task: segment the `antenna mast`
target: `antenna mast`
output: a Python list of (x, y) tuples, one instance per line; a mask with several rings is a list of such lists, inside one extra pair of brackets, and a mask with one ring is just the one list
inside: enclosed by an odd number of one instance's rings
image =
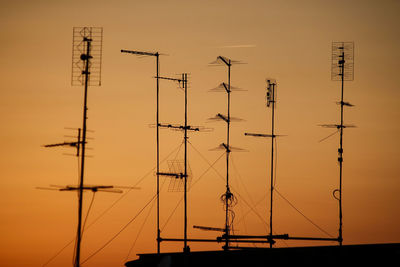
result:
[(159, 178), (159, 124), (159, 64), (159, 58), (160, 54), (157, 52), (149, 52), (129, 50), (123, 50), (122, 48), (121, 53), (127, 53), (134, 54), (140, 56), (154, 56), (156, 59), (156, 159), (157, 163), (156, 170), (157, 179), (156, 183), (157, 213), (157, 253), (160, 254), (160, 245), (161, 241), (160, 230), (160, 209)]
[(221, 198), (224, 202), (225, 206), (225, 229), (223, 237), (225, 240), (224, 250), (229, 250), (229, 243), (231, 227), (230, 226), (233, 222), (230, 223), (230, 216), (233, 221), (233, 212), (230, 208), (232, 207), (236, 200), (235, 196), (233, 194), (230, 190), (229, 181), (229, 158), (231, 150), (230, 143), (230, 124), (231, 120), (230, 111), (230, 93), (233, 91), (231, 90), (236, 88), (231, 87), (231, 65), (239, 62), (230, 59), (222, 56), (218, 56), (216, 60), (210, 64), (217, 65), (226, 65), (228, 68), (228, 82), (227, 84), (223, 82), (220, 86), (214, 89), (214, 91), (225, 91), (227, 94), (227, 117), (221, 114), (217, 114), (217, 118), (224, 120), (227, 124), (227, 131), (226, 144), (223, 143), (222, 145), (225, 149), (226, 153), (226, 191)]
[(275, 80), (266, 79), (267, 84), (267, 92), (266, 99), (267, 103), (266, 104), (269, 108), (272, 102), (272, 108), (271, 133), (270, 135), (266, 134), (245, 133), (245, 135), (249, 136), (262, 137), (266, 137), (271, 138), (271, 165), (270, 170), (271, 168), (270, 179), (270, 233), (269, 235), (270, 245), (271, 249), (274, 243), (273, 240), (273, 226), (272, 228), (273, 222), (273, 197), (274, 183), (273, 185), (274, 177), (274, 143), (276, 136), (274, 130), (275, 126), (274, 122), (275, 118), (275, 105), (276, 101), (275, 92), (277, 84)]
[(99, 27), (73, 27), (73, 46), (72, 69), (72, 85), (84, 85), (83, 120), (81, 150), (81, 167), (78, 196), (79, 197), (78, 218), (77, 243), (75, 255), (75, 267), (80, 267), (80, 256), (82, 233), (82, 212), (84, 184), (84, 174), (85, 152), (86, 143), (87, 121), (87, 102), (88, 86), (91, 85), (101, 86), (101, 63), (102, 45), (103, 29)]
[(183, 238), (184, 245), (183, 252), (189, 252), (189, 248), (187, 245), (188, 238), (187, 237), (187, 185), (188, 179), (187, 156), (187, 130), (199, 131), (199, 128), (194, 128), (187, 125), (187, 85), (188, 81), (187, 77), (187, 73), (182, 73), (182, 79), (177, 78), (157, 77), (157, 79), (161, 79), (174, 81), (179, 83), (180, 86), (184, 89), (185, 97), (185, 113), (184, 126), (167, 124), (159, 124), (158, 127), (163, 127), (177, 129), (182, 130), (183, 128), (184, 134), (184, 171), (183, 175), (178, 173), (157, 173), (157, 175), (171, 176), (178, 178), (184, 178), (184, 240)]
[[(354, 42), (332, 42), (332, 54), (331, 77), (332, 81), (341, 81), (341, 101), (337, 104), (340, 104), (340, 125), (330, 125), (335, 126), (339, 129), (340, 133), (340, 137), (338, 153), (339, 171), (339, 189), (334, 190), (334, 196), (338, 200), (339, 204), (339, 226), (338, 241), (341, 247), (343, 241), (342, 226), (343, 222), (342, 205), (342, 183), (343, 161), (343, 129), (347, 127), (343, 124), (344, 120), (343, 121), (344, 106), (352, 106), (350, 103), (344, 102), (344, 81), (352, 81), (354, 78)], [(339, 196), (335, 195), (336, 192), (338, 192)]]

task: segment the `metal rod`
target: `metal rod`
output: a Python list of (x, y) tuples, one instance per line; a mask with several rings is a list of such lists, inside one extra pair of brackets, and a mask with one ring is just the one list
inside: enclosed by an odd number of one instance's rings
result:
[[(244, 240), (247, 239), (266, 239), (271, 243), (276, 243), (272, 241), (275, 239), (292, 240), (301, 240), (328, 241), (338, 241), (338, 238), (330, 238), (310, 237), (294, 237), (290, 236), (287, 234), (283, 234), (281, 235), (271, 235), (273, 236), (267, 235), (232, 235), (228, 237), (232, 240), (237, 240), (234, 242), (242, 242), (238, 240), (252, 241), (250, 240)], [(223, 236), (218, 239), (222, 240), (227, 239), (225, 238), (227, 237)]]
[(84, 174), (85, 152), (86, 143), (87, 117), (87, 95), (88, 91), (89, 71), (89, 61), (91, 57), (90, 54), (91, 43), (91, 39), (85, 37), (84, 40), (87, 44), (86, 55), (80, 57), (87, 62), (85, 62), (85, 68), (84, 75), (85, 73), (84, 96), (83, 120), (82, 137), (81, 170), (80, 175), (79, 190), (78, 199), (79, 197), (78, 212), (78, 221), (77, 238), (77, 242), (75, 258), (75, 266), (78, 267), (80, 266), (80, 256), (82, 233), (82, 217), (83, 195)]
[(188, 140), (187, 133), (187, 74), (185, 73), (186, 74), (182, 74), (182, 79), (184, 84), (185, 98), (185, 118), (184, 139), (184, 176), (184, 227), (184, 252), (188, 252), (187, 241), (187, 138)]
[[(231, 93), (230, 88), (231, 66), (231, 62), (230, 58), (227, 63), (221, 56), (220, 58), (227, 64), (228, 68), (228, 88), (227, 93), (228, 93), (227, 114), (228, 117), (227, 122), (227, 140), (226, 159), (226, 193), (225, 200), (226, 210), (225, 229), (225, 233), (228, 237), (230, 231), (229, 226), (229, 199), (231, 196), (229, 185), (229, 162), (230, 148), (229, 150), (230, 144), (230, 91)], [(227, 238), (226, 240), (224, 249), (227, 250), (229, 246), (229, 239)]]
[[(270, 188), (270, 237), (272, 237), (273, 233), (273, 189), (274, 189), (273, 185), (273, 181), (274, 165), (273, 167), (274, 159), (274, 136), (275, 138), (274, 131), (274, 121), (275, 95), (275, 84), (273, 83), (271, 84), (272, 88), (272, 116), (271, 137), (271, 167)], [(272, 243), (271, 243), (270, 244), (271, 249), (273, 245)]]
[[(338, 241), (338, 238), (322, 238), (306, 237), (289, 237), (286, 239), (291, 240), (307, 240), (314, 241), (312, 240), (317, 241)], [(281, 238), (277, 238), (275, 239), (279, 239)], [(284, 239), (283, 237), (282, 239)]]
[[(187, 242), (214, 242), (219, 243), (221, 242), (216, 240), (218, 239), (186, 239)], [(159, 240), (163, 241), (176, 242), (180, 242), (185, 241), (185, 239), (177, 238), (162, 238)]]
[(156, 183), (157, 215), (156, 213), (157, 221), (156, 225), (157, 229), (157, 253), (160, 254), (160, 245), (161, 241), (160, 232), (160, 200), (159, 177), (159, 126), (160, 128), (159, 119), (159, 85), (160, 73), (159, 66), (159, 57), (161, 55), (157, 52), (153, 53), (153, 52), (138, 51), (126, 50), (121, 49), (121, 53), (129, 53), (137, 55), (154, 56), (156, 57), (156, 113), (156, 159), (157, 163), (156, 170)]
[(159, 53), (157, 53), (159, 52), (155, 53), (156, 59), (156, 84), (157, 90), (156, 95), (157, 93), (156, 100), (156, 132), (157, 146), (156, 150), (157, 164), (157, 183), (156, 181), (157, 187), (157, 193), (156, 191), (157, 197), (157, 252), (159, 255), (160, 251), (160, 242), (161, 244), (160, 237), (160, 202), (159, 181)]
[(342, 173), (343, 151), (343, 106), (344, 86), (344, 63), (345, 65), (344, 51), (342, 52), (341, 75), (341, 110), (340, 139), (339, 158), (338, 157), (339, 165), (339, 169), (340, 167), (339, 174), (339, 233), (338, 237), (339, 245), (342, 246), (342, 193)]
[[(252, 239), (256, 238), (267, 239), (288, 239), (289, 237), (289, 235), (287, 234), (284, 234), (280, 235), (244, 235), (230, 235), (229, 238), (234, 239)], [(227, 237), (225, 236), (220, 237), (223, 239), (224, 239)]]

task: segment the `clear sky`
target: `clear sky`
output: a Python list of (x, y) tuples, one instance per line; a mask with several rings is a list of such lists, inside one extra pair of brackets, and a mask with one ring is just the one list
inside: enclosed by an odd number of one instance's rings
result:
[[(190, 133), (189, 162), (193, 175), (189, 198), (189, 237), (213, 238), (217, 234), (192, 229), (193, 225), (224, 227), (224, 208), (219, 199), (224, 190), (225, 163), (222, 151), (208, 151), (225, 141), (225, 126), (222, 122), (210, 123), (207, 118), (226, 112), (226, 95), (207, 91), (227, 79), (226, 68), (207, 66), (220, 55), (247, 62), (232, 68), (232, 84), (248, 91), (232, 93), (231, 114), (246, 121), (232, 124), (231, 145), (249, 150), (242, 153), (232, 153), (232, 187), (240, 202), (235, 208), (235, 229), (238, 234), (267, 234), (269, 178), (270, 141), (243, 136), (244, 132), (270, 132), (271, 112), (265, 105), (265, 77), (275, 78), (279, 84), (276, 114), (276, 133), (288, 135), (277, 140), (276, 189), (299, 210), (331, 236), (338, 236), (338, 205), (331, 192), (338, 186), (337, 150), (340, 136), (335, 135), (322, 142), (318, 141), (334, 132), (317, 125), (339, 122), (340, 82), (330, 81), (331, 45), (333, 41), (355, 41), (355, 80), (345, 83), (345, 100), (356, 106), (345, 110), (345, 122), (358, 128), (345, 130), (343, 186), (344, 244), (400, 242), (399, 217), (400, 189), (400, 90), (400, 51), (400, 1), (379, 1), (293, 1), (137, 1), (15, 1), (1, 0), (0, 5), (0, 144), (2, 151), (0, 161), (0, 257), (2, 266), (42, 266), (75, 237), (77, 218), (77, 193), (37, 190), (38, 186), (77, 184), (79, 170), (76, 157), (63, 155), (75, 151), (71, 148), (43, 148), (42, 145), (72, 140), (63, 136), (76, 134), (64, 127), (82, 127), (83, 87), (71, 86), (72, 30), (74, 26), (96, 26), (104, 29), (102, 87), (89, 87), (88, 126), (91, 130), (88, 154), (94, 156), (87, 159), (85, 182), (89, 184), (110, 184), (118, 186), (140, 186), (142, 190), (132, 190), (117, 202), (121, 195), (97, 192), (83, 239), (82, 261), (93, 254), (135, 217), (154, 195), (156, 154), (155, 129), (148, 126), (155, 123), (155, 59), (119, 53), (121, 49), (156, 51), (167, 54), (161, 57), (161, 75), (174, 77), (183, 72), (190, 73), (189, 102), (189, 124), (213, 127), (213, 132)], [(156, 252), (155, 205), (151, 204), (101, 251), (85, 262), (83, 266), (122, 266), (126, 259), (135, 259), (136, 253)], [(328, 237), (297, 212), (280, 196), (276, 195), (274, 205), (274, 233), (297, 236)], [(182, 205), (168, 218), (181, 199), (183, 194), (167, 192), (169, 179), (161, 191), (161, 224), (163, 237), (183, 237)], [(162, 81), (160, 87), (160, 122), (183, 124), (183, 92), (170, 82)], [(162, 129), (161, 143), (161, 170), (168, 170), (167, 160), (182, 159), (182, 133)], [(72, 242), (46, 266), (72, 266)], [(190, 244), (192, 250), (220, 249), (221, 244)], [(328, 243), (278, 242), (278, 247), (332, 244)], [(181, 251), (182, 244), (162, 243), (162, 251)], [(92, 195), (87, 191), (84, 206), (87, 210)], [(256, 209), (259, 216), (248, 210)]]

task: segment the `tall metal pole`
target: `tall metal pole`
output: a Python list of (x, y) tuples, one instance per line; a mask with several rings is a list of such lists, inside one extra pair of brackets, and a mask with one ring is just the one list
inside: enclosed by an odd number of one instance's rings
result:
[(157, 146), (156, 150), (157, 158), (157, 173), (156, 171), (157, 179), (157, 193), (156, 191), (157, 197), (157, 252), (159, 255), (160, 251), (160, 245), (161, 241), (160, 232), (160, 206), (159, 177), (159, 53), (157, 52), (155, 53), (156, 59), (156, 82), (157, 90), (156, 95), (157, 93), (156, 99), (157, 97), (156, 104), (156, 132)]
[(229, 166), (230, 144), (230, 91), (230, 80), (231, 72), (230, 74), (231, 66), (231, 61), (229, 58), (228, 63), (228, 90), (227, 117), (228, 115), (227, 124), (227, 139), (226, 160), (226, 195), (225, 199), (226, 203), (225, 202), (226, 208), (226, 216), (225, 229), (226, 239), (225, 246), (225, 250), (227, 250), (229, 246), (229, 231), (230, 233), (229, 224), (229, 202), (231, 195), (229, 185)]
[(184, 84), (185, 98), (185, 111), (184, 142), (184, 150), (185, 148), (184, 157), (184, 207), (184, 252), (188, 252), (187, 241), (187, 138), (188, 140), (187, 133), (187, 73), (183, 73), (185, 74), (182, 74), (182, 80)]
[(340, 140), (339, 157), (338, 159), (340, 168), (339, 181), (339, 238), (338, 236), (339, 241), (339, 245), (342, 246), (343, 239), (342, 236), (342, 173), (343, 151), (343, 126), (344, 128), (343, 121), (343, 117), (344, 95), (344, 65), (345, 61), (344, 56), (344, 51), (343, 51), (341, 56), (342, 58), (340, 64), (341, 62), (341, 103), (341, 114), (340, 135)]
[[(274, 187), (273, 183), (274, 163), (274, 141), (275, 137), (274, 132), (274, 119), (275, 99), (275, 84), (273, 83), (271, 84), (272, 88), (272, 116), (271, 137), (271, 167), (270, 188), (270, 236), (272, 241), (273, 230), (273, 226), (272, 228), (273, 222), (273, 215), (272, 217), (273, 211), (273, 193)], [(273, 243), (271, 242), (270, 244), (270, 248), (272, 248)]]
[(86, 134), (87, 127), (86, 123), (87, 119), (87, 97), (89, 74), (89, 61), (91, 57), (90, 54), (91, 43), (91, 39), (85, 37), (84, 40), (87, 44), (86, 55), (82, 54), (81, 59), (85, 61), (85, 70), (83, 74), (85, 75), (84, 96), (83, 120), (82, 137), (82, 142), (81, 165), (81, 169), (79, 187), (79, 194), (78, 221), (77, 238), (77, 242), (75, 260), (75, 266), (78, 267), (80, 266), (80, 256), (82, 233), (82, 216), (83, 196), (84, 166), (85, 156)]

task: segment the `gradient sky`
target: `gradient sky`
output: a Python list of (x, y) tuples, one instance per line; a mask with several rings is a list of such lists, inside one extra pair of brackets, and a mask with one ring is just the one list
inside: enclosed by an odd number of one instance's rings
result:
[[(265, 223), (248, 208), (259, 202), (255, 209), (267, 221), (269, 203), (264, 198), (268, 191), (270, 151), (270, 141), (243, 136), (244, 132), (270, 132), (270, 110), (265, 107), (265, 77), (275, 78), (278, 83), (278, 100), (276, 112), (276, 132), (287, 136), (277, 140), (277, 190), (309, 218), (332, 236), (338, 236), (338, 205), (331, 193), (338, 185), (338, 134), (322, 142), (317, 142), (335, 131), (317, 125), (339, 122), (340, 82), (330, 81), (331, 41), (355, 41), (355, 80), (345, 83), (345, 100), (356, 106), (345, 110), (345, 123), (358, 125), (344, 133), (344, 174), (343, 178), (344, 244), (399, 242), (400, 164), (400, 90), (400, 51), (400, 1), (321, 1), (177, 1), (21, 1), (1, 0), (0, 5), (0, 83), (0, 145), (3, 151), (0, 161), (0, 258), (3, 266), (41, 266), (75, 238), (77, 218), (77, 193), (36, 190), (38, 186), (77, 184), (78, 177), (77, 158), (62, 153), (75, 153), (71, 148), (45, 149), (42, 145), (67, 140), (63, 135), (74, 135), (67, 127), (82, 127), (83, 88), (71, 85), (72, 27), (77, 26), (96, 26), (104, 29), (102, 87), (89, 87), (88, 127), (92, 130), (88, 154), (95, 156), (87, 159), (85, 182), (89, 184), (106, 184), (142, 187), (128, 193), (84, 233), (82, 260), (86, 259), (107, 242), (142, 209), (155, 193), (155, 129), (148, 126), (155, 122), (155, 60), (120, 53), (121, 49), (157, 51), (168, 55), (161, 57), (161, 75), (174, 76), (184, 72), (190, 73), (189, 103), (189, 124), (212, 127), (215, 131), (190, 134), (189, 161), (193, 176), (189, 199), (189, 237), (214, 238), (216, 234), (193, 229), (192, 225), (224, 227), (224, 210), (219, 198), (224, 191), (224, 157), (217, 161), (224, 151), (208, 151), (225, 141), (225, 126), (222, 122), (208, 123), (207, 118), (226, 112), (226, 95), (207, 91), (226, 80), (226, 68), (207, 66), (220, 55), (247, 62), (232, 68), (232, 84), (248, 91), (232, 93), (232, 115), (246, 120), (232, 125), (231, 145), (249, 150), (232, 154), (232, 188), (239, 198), (239, 204), (235, 207), (236, 217), (235, 229), (238, 234), (260, 234), (269, 232)], [(155, 206), (150, 205), (114, 240), (82, 266), (122, 266), (126, 259), (135, 259), (137, 253), (155, 252)], [(294, 236), (326, 236), (276, 194), (274, 209), (274, 231), (279, 234), (288, 233)], [(183, 120), (183, 92), (170, 82), (162, 80), (160, 88), (160, 121), (181, 124)], [(182, 204), (166, 226), (167, 219), (182, 197), (181, 193), (169, 193), (167, 179), (162, 190), (161, 223), (164, 237), (182, 237)], [(182, 141), (182, 133), (161, 130), (161, 158), (181, 159), (183, 150), (173, 152)], [(122, 196), (117, 194), (97, 193), (88, 221), (88, 226)], [(46, 266), (72, 266), (73, 242), (54, 259)], [(278, 247), (330, 244), (334, 243), (277, 242)], [(192, 250), (219, 249), (221, 244), (190, 244)], [(181, 251), (182, 244), (162, 243), (162, 251)], [(92, 196), (89, 191), (85, 196), (85, 210)], [(163, 161), (160, 168), (167, 171), (167, 161)], [(206, 170), (215, 162), (215, 170)]]

